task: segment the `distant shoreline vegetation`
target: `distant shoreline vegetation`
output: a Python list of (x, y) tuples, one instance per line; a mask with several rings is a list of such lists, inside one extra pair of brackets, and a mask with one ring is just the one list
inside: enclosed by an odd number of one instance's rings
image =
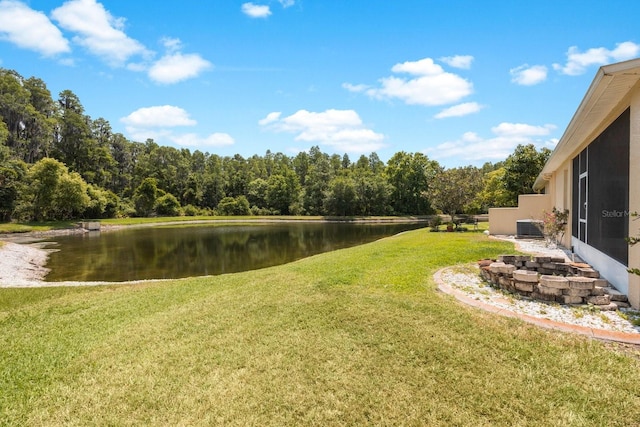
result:
[(317, 145), (294, 156), (268, 151), (262, 156), (222, 156), (206, 152), (162, 146), (150, 139), (144, 142), (129, 141), (123, 134), (113, 132), (109, 122), (102, 118), (92, 119), (85, 111), (80, 99), (70, 90), (63, 90), (54, 101), (44, 81), (36, 77), (24, 78), (16, 70), (0, 69), (0, 222), (178, 216), (274, 216), (279, 215), (348, 217), (352, 216), (427, 215), (442, 213), (447, 215), (483, 213), (492, 206), (516, 206), (518, 194), (529, 194), (534, 180), (551, 152), (547, 149), (538, 150), (532, 145), (520, 146), (503, 162), (447, 169), (420, 153), (397, 152), (385, 164), (375, 152), (354, 161), (347, 155), (323, 153)]

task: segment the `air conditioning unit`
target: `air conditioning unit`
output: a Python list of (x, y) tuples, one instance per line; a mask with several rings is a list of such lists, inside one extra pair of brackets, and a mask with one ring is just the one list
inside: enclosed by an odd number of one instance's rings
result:
[(539, 220), (528, 219), (526, 220), (517, 220), (517, 238), (544, 238), (542, 231), (543, 227), (543, 222)]

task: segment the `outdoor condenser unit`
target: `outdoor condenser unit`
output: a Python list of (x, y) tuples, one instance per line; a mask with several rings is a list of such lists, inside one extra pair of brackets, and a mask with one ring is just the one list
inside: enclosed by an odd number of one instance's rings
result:
[(536, 220), (529, 219), (525, 220), (517, 220), (517, 230), (516, 228), (518, 238), (543, 238), (542, 228), (543, 224), (542, 221)]

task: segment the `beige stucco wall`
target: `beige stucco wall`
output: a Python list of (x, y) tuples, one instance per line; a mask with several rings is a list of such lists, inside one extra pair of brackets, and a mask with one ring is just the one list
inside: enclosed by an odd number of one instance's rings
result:
[(518, 208), (489, 208), (489, 232), (493, 235), (516, 235), (516, 230), (517, 220), (536, 219), (542, 219), (543, 211), (551, 211), (553, 206), (552, 201), (552, 196), (549, 194), (533, 194), (529, 195), (520, 195), (518, 198)]
[[(628, 98), (631, 116), (630, 141), (630, 157), (629, 202), (630, 212), (640, 212), (640, 88), (636, 87), (634, 93)], [(551, 198), (550, 205), (561, 209), (566, 208), (571, 210), (572, 196), (572, 159), (567, 159), (549, 178), (545, 191)], [(634, 308), (640, 308), (640, 277), (629, 273), (628, 288), (628, 295), (629, 301)], [(630, 248), (628, 263), (629, 267), (640, 268), (640, 244)], [(635, 217), (629, 217), (629, 235), (640, 235), (640, 220)], [(566, 232), (562, 244), (568, 249), (571, 245), (572, 214), (570, 214)], [(575, 149), (576, 154), (587, 146), (590, 139)], [(597, 132), (602, 132), (609, 123), (605, 122), (598, 127)], [(620, 111), (614, 111), (609, 116), (615, 116)], [(627, 106), (621, 105), (618, 109), (623, 109)]]
[[(632, 96), (630, 101), (631, 107), (630, 111), (631, 115), (630, 140), (630, 157), (629, 202), (630, 212), (640, 212), (640, 91), (636, 86), (636, 91)], [(629, 286), (628, 297), (630, 302), (634, 308), (640, 308), (640, 276), (629, 274)], [(629, 248), (629, 267), (640, 268), (640, 244)], [(635, 236), (640, 235), (640, 219), (629, 216), (629, 234)]]
[(563, 239), (559, 242), (564, 247), (569, 248), (571, 244), (572, 216), (571, 214), (572, 192), (572, 160), (567, 160), (562, 164), (558, 170), (553, 173), (544, 191), (551, 196), (551, 206), (549, 209), (555, 208), (561, 211), (565, 209), (569, 210), (568, 222), (563, 236), (558, 236)]

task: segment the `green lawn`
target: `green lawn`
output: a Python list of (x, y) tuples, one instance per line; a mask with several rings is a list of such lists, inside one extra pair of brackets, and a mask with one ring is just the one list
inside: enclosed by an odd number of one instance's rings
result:
[(481, 233), (431, 233), (425, 228), (358, 247), (319, 255), (283, 266), (236, 274), (124, 286), (0, 290), (0, 425), (235, 425), (239, 426), (294, 425), (467, 425), (471, 426), (556, 425), (634, 425), (640, 422), (640, 360), (583, 337), (553, 332), (467, 307), (436, 291), (431, 275), (441, 267), (514, 251), (512, 244), (490, 240)]
[[(250, 222), (265, 221), (319, 221), (328, 220), (351, 221), (367, 220), (376, 221), (392, 221), (424, 219), (427, 217), (404, 217), (394, 216), (384, 217), (380, 216), (372, 217), (336, 217), (314, 216), (176, 216), (174, 217), (138, 217), (116, 218), (93, 220), (85, 220), (88, 221), (97, 221), (106, 226), (133, 226), (154, 225), (158, 223), (176, 223), (199, 222), (205, 221), (210, 222), (218, 221), (222, 223), (229, 221), (239, 222), (244, 221)], [(40, 232), (58, 229), (64, 229), (77, 227), (78, 223), (82, 220), (77, 220), (19, 223), (10, 222), (0, 223), (0, 233), (15, 233)]]

